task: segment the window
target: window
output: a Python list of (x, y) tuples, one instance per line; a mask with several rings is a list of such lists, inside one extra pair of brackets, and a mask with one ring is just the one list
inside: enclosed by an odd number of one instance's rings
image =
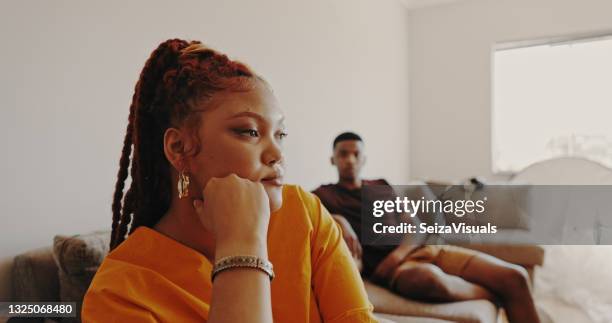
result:
[(516, 48), (499, 48), (494, 53), (492, 132), (492, 163), (494, 173), (512, 173), (541, 160), (563, 156), (573, 156), (584, 157), (612, 167), (612, 35), (583, 39)]

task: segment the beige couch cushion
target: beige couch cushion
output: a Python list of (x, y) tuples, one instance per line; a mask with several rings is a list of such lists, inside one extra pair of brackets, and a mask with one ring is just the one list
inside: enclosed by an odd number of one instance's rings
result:
[(445, 303), (439, 303), (435, 304), (419, 302), (404, 298), (389, 291), (389, 290), (365, 281), (365, 285), (368, 296), (374, 307), (375, 312), (403, 316), (414, 316), (439, 319), (462, 323), (493, 323), (497, 322), (498, 314), (498, 308), (490, 302), (485, 300), (480, 300)]
[[(66, 302), (76, 302), (80, 313), (81, 304), (85, 294), (99, 266), (108, 252), (109, 248), (110, 232), (106, 231), (99, 231), (88, 234), (72, 236), (57, 236), (54, 238), (53, 251), (53, 256), (59, 269), (58, 271), (60, 286), (60, 300)], [(62, 320), (63, 323), (68, 320)]]
[(375, 315), (379, 320), (380, 323), (451, 323), (452, 321), (430, 318), (415, 317), (401, 316), (386, 314), (376, 313)]

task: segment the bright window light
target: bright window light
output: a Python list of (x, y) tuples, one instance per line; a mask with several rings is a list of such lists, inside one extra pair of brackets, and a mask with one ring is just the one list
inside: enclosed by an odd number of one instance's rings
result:
[(496, 50), (494, 56), (492, 130), (492, 163), (494, 173), (513, 173), (536, 162), (551, 158), (563, 156), (573, 156), (584, 157), (612, 167), (612, 37), (599, 37), (566, 42), (510, 49)]

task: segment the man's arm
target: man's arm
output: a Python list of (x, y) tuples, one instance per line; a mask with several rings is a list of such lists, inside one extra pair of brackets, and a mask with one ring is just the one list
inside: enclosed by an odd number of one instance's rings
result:
[(349, 223), (344, 216), (337, 214), (332, 214), (332, 217), (339, 226), (341, 230), (343, 239), (347, 245), (350, 251), (354, 261), (360, 272), (362, 269), (362, 248), (359, 240), (357, 235)]

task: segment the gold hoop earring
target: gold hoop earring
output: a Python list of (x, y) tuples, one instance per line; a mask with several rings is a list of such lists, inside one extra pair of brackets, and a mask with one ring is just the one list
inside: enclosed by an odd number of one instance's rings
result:
[(181, 199), (188, 196), (189, 192), (189, 188), (190, 180), (189, 176), (185, 174), (184, 169), (179, 175), (178, 183), (177, 188), (178, 188), (179, 198)]

